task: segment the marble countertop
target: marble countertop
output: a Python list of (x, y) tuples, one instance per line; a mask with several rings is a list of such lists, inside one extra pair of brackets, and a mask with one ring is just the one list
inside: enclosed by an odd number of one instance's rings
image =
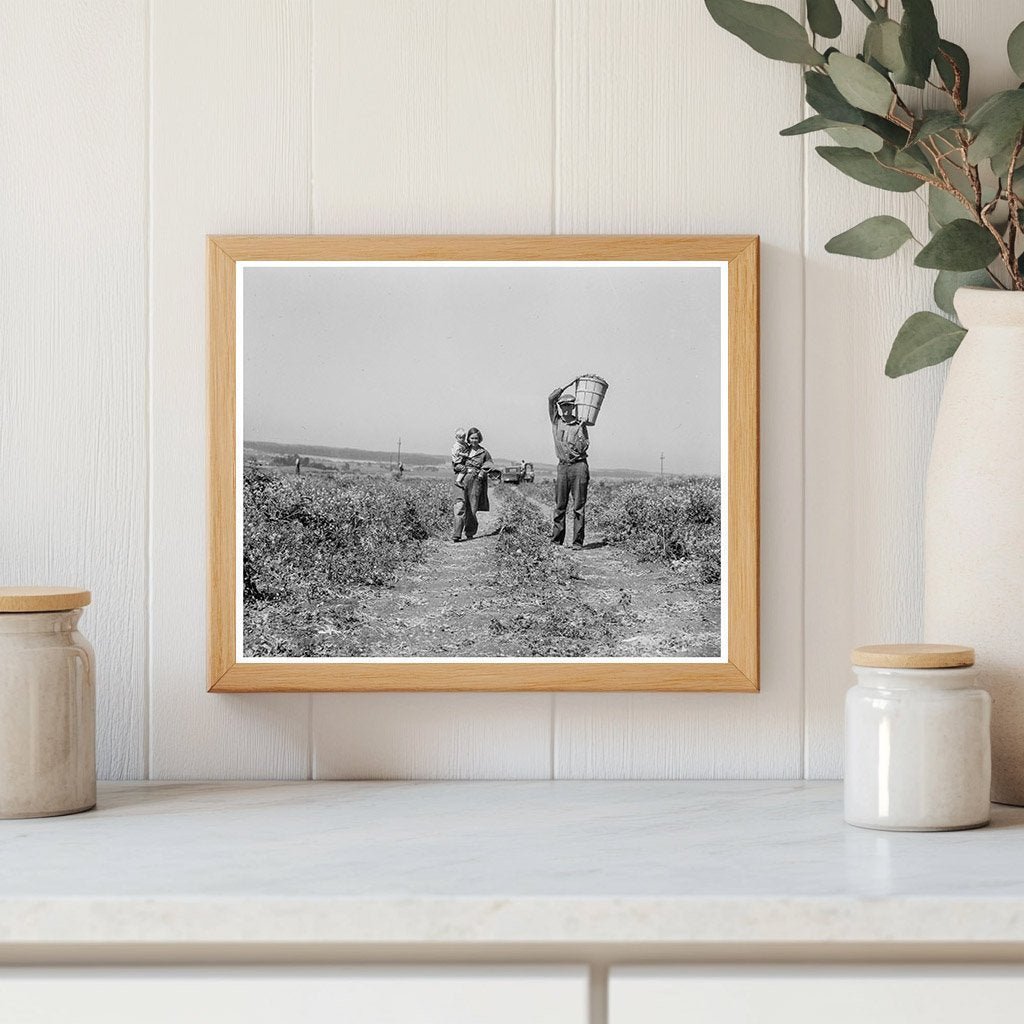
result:
[(40, 943), (563, 944), (1024, 943), (1024, 809), (994, 807), (993, 826), (970, 833), (903, 834), (863, 831), (842, 824), (840, 784), (788, 782), (635, 782), (274, 783), (102, 784), (97, 811), (72, 817), (0, 822), (0, 947)]

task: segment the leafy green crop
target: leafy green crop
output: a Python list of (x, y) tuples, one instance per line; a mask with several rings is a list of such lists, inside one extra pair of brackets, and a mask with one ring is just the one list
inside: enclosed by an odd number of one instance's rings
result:
[(369, 476), (299, 476), (270, 474), (246, 465), (243, 481), (243, 536), (244, 646), (248, 656), (313, 656), (339, 653), (339, 645), (354, 612), (355, 597), (362, 588), (390, 585), (401, 566), (420, 555), (421, 542), (450, 528), (451, 500), (448, 487), (442, 481), (401, 481)]
[(610, 543), (620, 543), (643, 560), (668, 562), (701, 584), (719, 583), (721, 578), (721, 483), (718, 477), (694, 476), (675, 479), (665, 484), (647, 481), (624, 484), (608, 489), (606, 494), (598, 489), (592, 502), (594, 518), (599, 519)]

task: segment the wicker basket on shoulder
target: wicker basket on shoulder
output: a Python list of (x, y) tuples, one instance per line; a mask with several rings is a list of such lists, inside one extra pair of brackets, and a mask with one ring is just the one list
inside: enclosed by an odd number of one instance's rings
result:
[(576, 409), (578, 418), (587, 425), (593, 425), (596, 421), (609, 385), (602, 377), (592, 374), (584, 374), (579, 377), (576, 384)]

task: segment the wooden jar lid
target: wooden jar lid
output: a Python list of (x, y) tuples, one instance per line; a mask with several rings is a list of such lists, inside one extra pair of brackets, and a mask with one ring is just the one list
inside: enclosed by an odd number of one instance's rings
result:
[(967, 667), (975, 664), (975, 652), (973, 648), (959, 645), (931, 644), (906, 644), (902, 645), (870, 645), (858, 647), (851, 651), (851, 661), (854, 666), (894, 669), (934, 669)]
[(87, 590), (70, 587), (40, 587), (0, 587), (0, 613), (65, 611), (83, 607), (91, 603), (91, 593)]

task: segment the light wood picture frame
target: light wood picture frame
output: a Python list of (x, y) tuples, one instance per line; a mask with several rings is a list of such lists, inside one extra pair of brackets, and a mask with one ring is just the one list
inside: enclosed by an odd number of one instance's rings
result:
[[(209, 689), (216, 692), (415, 691), (714, 691), (753, 692), (759, 689), (759, 240), (757, 236), (209, 236), (208, 241), (209, 403)], [(243, 468), (239, 391), (239, 300), (243, 269), (253, 265), (363, 263), (383, 265), (413, 261), (429, 264), (561, 263), (629, 264), (718, 265), (724, 287), (721, 372), (723, 524), (721, 629), (725, 648), (720, 657), (689, 661), (671, 658), (551, 659), (397, 659), (249, 658), (242, 654), (240, 495)]]

